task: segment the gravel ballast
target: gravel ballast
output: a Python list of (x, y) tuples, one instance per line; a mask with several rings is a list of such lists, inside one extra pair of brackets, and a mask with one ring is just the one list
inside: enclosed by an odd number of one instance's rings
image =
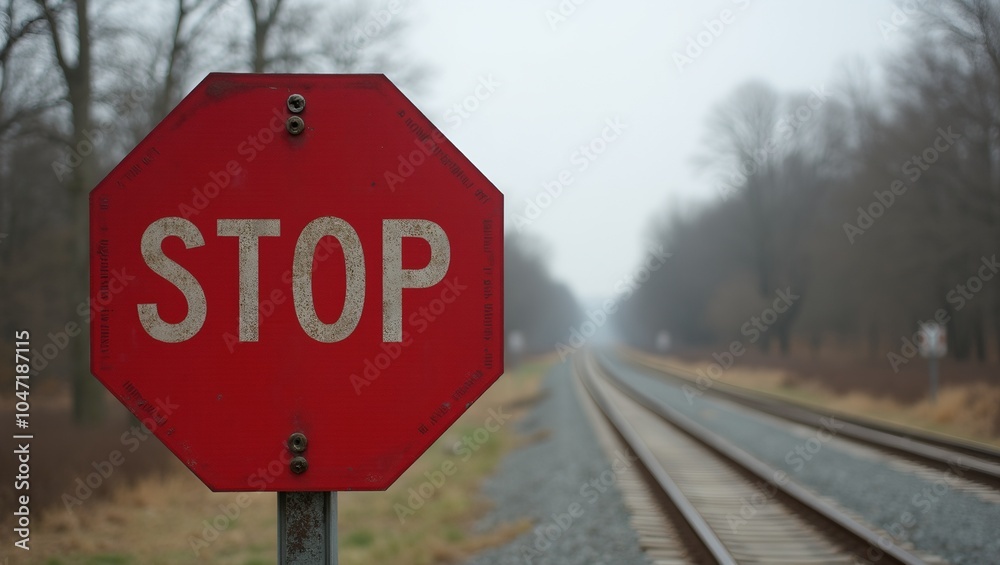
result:
[(468, 561), (469, 565), (507, 564), (558, 565), (624, 565), (649, 563), (639, 547), (637, 535), (629, 524), (629, 515), (615, 484), (608, 487), (601, 481), (613, 478), (612, 463), (600, 446), (574, 392), (570, 363), (555, 365), (542, 384), (544, 397), (518, 425), (518, 432), (526, 437), (544, 438), (514, 450), (504, 459), (495, 475), (486, 481), (482, 490), (495, 506), (475, 527), (485, 532), (501, 524), (531, 519), (533, 529), (504, 545), (480, 553)]
[(882, 454), (836, 436), (836, 421), (830, 421), (827, 431), (787, 423), (702, 394), (695, 396), (676, 385), (664, 381), (651, 370), (630, 366), (610, 354), (604, 359), (619, 375), (640, 390), (651, 394), (775, 468), (785, 471), (791, 479), (812, 490), (833, 499), (871, 524), (886, 530), (897, 544), (911, 543), (918, 551), (939, 556), (954, 564), (977, 564), (1000, 563), (1000, 504), (996, 493), (971, 492), (961, 478), (962, 470), (959, 466), (945, 472), (891, 460)]

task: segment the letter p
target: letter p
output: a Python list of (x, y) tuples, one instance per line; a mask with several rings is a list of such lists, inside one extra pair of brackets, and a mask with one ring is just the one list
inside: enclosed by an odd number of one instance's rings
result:
[[(383, 342), (402, 342), (402, 289), (407, 288), (429, 288), (444, 279), (450, 264), (450, 243), (444, 230), (437, 224), (427, 220), (411, 219), (383, 220)], [(424, 240), (430, 245), (431, 255), (428, 264), (420, 269), (402, 269), (402, 241), (403, 237), (416, 237)]]

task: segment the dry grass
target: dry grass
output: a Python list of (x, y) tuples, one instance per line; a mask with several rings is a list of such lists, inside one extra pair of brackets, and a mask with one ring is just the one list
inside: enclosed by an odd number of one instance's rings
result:
[[(511, 424), (535, 403), (540, 379), (551, 363), (540, 359), (504, 376), (386, 492), (341, 493), (339, 497), (340, 562), (345, 565), (377, 563), (391, 565), (453, 563), (476, 552), (506, 542), (530, 528), (528, 521), (508, 525), (489, 532), (475, 532), (471, 526), (490, 506), (479, 493), (482, 479), (492, 473), (505, 453), (522, 442), (538, 440), (517, 436)], [(178, 462), (171, 460), (163, 473), (141, 479), (103, 499), (88, 501), (71, 515), (60, 505), (50, 507), (33, 527), (31, 554), (15, 553), (7, 546), (0, 549), (0, 564), (9, 555), (17, 563), (48, 565), (106, 565), (210, 563), (224, 565), (256, 565), (276, 562), (276, 496), (272, 493), (248, 493), (250, 502), (235, 520), (196, 555), (191, 545), (224, 506), (236, 502), (240, 493), (212, 493)], [(458, 470), (404, 523), (398, 519), (394, 504), (406, 505), (411, 490), (425, 481), (424, 472), (435, 470), (450, 459)], [(514, 416), (466, 460), (451, 450), (455, 441), (483, 425), (490, 409), (502, 408)]]
[(1000, 446), (1000, 438), (996, 433), (996, 423), (1000, 415), (1000, 386), (979, 383), (977, 384), (943, 388), (936, 403), (932, 405), (927, 401), (923, 401), (912, 407), (912, 411), (917, 418), (931, 421), (939, 425), (961, 430), (972, 438), (982, 438)]
[[(777, 369), (735, 365), (720, 374), (719, 380), (725, 383), (748, 388), (761, 389), (779, 389), (786, 386), (789, 376), (786, 371)], [(706, 370), (710, 363), (694, 362), (674, 358), (660, 359), (653, 356), (637, 354), (655, 364), (659, 364), (669, 368), (677, 368), (690, 373), (695, 373)]]
[[(737, 364), (722, 373), (718, 380), (725, 383), (764, 392), (795, 401), (867, 418), (872, 418), (989, 444), (1000, 448), (1000, 386), (982, 382), (948, 385), (942, 388), (935, 403), (925, 399), (914, 402), (903, 402), (887, 396), (876, 396), (866, 392), (854, 391), (836, 392), (814, 379), (806, 379), (785, 369)], [(647, 364), (679, 369), (692, 373), (705, 370), (711, 363), (654, 356), (627, 349), (626, 353)]]

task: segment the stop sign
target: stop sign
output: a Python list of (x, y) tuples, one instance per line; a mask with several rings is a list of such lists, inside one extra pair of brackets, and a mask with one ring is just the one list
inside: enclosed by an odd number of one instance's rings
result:
[(210, 74), (91, 192), (91, 369), (98, 379), (209, 487), (215, 490), (326, 491), (386, 489), (502, 373), (502, 195), (383, 75), (272, 75)]

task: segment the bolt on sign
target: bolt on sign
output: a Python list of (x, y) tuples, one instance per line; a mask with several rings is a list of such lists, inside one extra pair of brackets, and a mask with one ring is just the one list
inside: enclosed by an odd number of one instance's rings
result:
[[(91, 192), (91, 298), (97, 314), (92, 321), (92, 371), (103, 384), (209, 487), (218, 491), (332, 491), (385, 489), (503, 373), (503, 194), (383, 75), (278, 75), (210, 74)], [(112, 273), (123, 273), (128, 283), (111, 291)]]

